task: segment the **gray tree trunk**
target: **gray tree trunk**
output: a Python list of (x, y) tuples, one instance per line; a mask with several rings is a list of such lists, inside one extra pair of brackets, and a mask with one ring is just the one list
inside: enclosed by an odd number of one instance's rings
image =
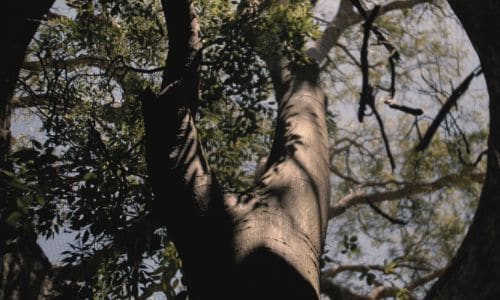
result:
[(315, 65), (304, 66), (275, 80), (279, 108), (274, 143), (263, 174), (249, 192), (238, 194), (225, 193), (220, 187), (208, 164), (197, 136), (194, 120), (196, 109), (200, 42), (198, 34), (198, 26), (190, 1), (164, 0), (163, 5), (169, 33), (169, 52), (162, 90), (158, 95), (148, 90), (142, 95), (144, 119), (146, 128), (146, 157), (156, 199), (154, 204), (158, 223), (166, 225), (170, 236), (175, 243), (183, 260), (185, 279), (191, 299), (319, 299), (319, 262), (326, 225), (330, 189), (328, 163), (328, 138), (325, 117), (325, 98), (318, 81), (319, 68)]

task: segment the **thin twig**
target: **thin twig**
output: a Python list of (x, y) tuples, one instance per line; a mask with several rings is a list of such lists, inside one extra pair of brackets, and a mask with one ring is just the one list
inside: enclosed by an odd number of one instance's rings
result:
[(369, 206), (377, 213), (384, 218), (390, 222), (390, 223), (400, 225), (406, 225), (409, 223), (406, 221), (404, 221), (393, 217), (389, 215), (383, 211), (371, 201), (368, 201)]
[(372, 110), (375, 115), (376, 118), (380, 129), (382, 138), (384, 142), (385, 149), (390, 162), (391, 168), (393, 171), (396, 167), (394, 157), (393, 157), (388, 138), (386, 134), (384, 125), (382, 119), (379, 114), (375, 107), (376, 106), (371, 106)]

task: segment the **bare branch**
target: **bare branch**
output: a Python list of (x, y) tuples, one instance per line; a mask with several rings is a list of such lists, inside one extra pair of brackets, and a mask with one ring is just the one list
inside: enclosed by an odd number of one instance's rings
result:
[[(384, 286), (380, 283), (367, 295), (359, 295), (349, 291), (348, 289), (336, 285), (330, 280), (342, 272), (352, 272), (365, 273), (372, 270), (382, 272), (386, 272), (386, 267), (382, 265), (341, 265), (341, 266), (327, 270), (322, 272), (322, 292), (323, 292), (329, 295), (337, 295), (337, 299), (347, 299), (370, 300), (376, 300), (391, 297), (396, 297), (398, 293), (407, 289), (410, 299), (415, 299), (410, 293), (411, 291), (435, 279), (443, 274), (444, 270), (442, 269), (434, 271), (409, 283), (405, 288), (391, 287)], [(347, 298), (338, 296), (341, 290), (344, 292), (348, 291)], [(398, 267), (406, 267), (403, 265), (398, 265)]]
[(368, 296), (370, 300), (377, 300), (390, 297), (392, 298), (397, 296), (401, 292), (406, 290), (406, 294), (411, 300), (416, 299), (411, 293), (411, 291), (439, 277), (444, 273), (444, 269), (440, 269), (415, 280), (409, 284), (403, 289), (395, 287), (389, 287), (381, 285), (372, 290)]
[(393, 157), (388, 138), (386, 134), (384, 125), (381, 117), (374, 105), (371, 107), (373, 112), (374, 113), (380, 129), (382, 138), (384, 142), (385, 149), (390, 162), (391, 168), (393, 170), (394, 170), (396, 166), (394, 157)]
[(330, 280), (325, 277), (321, 277), (320, 283), (320, 287), (321, 293), (326, 295), (330, 297), (330, 299), (349, 300), (371, 300), (366, 296), (357, 294), (346, 288), (336, 284), (331, 280)]
[(340, 266), (326, 270), (322, 271), (321, 274), (322, 276), (330, 278), (333, 278), (339, 274), (345, 272), (353, 272), (364, 273), (373, 270), (384, 272), (385, 268), (383, 265), (340, 265)]
[(479, 183), (483, 183), (485, 177), (485, 173), (474, 173), (471, 171), (467, 171), (461, 173), (444, 176), (432, 182), (414, 183), (409, 183), (400, 189), (389, 191), (368, 193), (362, 190), (357, 191), (345, 196), (330, 207), (329, 214), (330, 218), (337, 216), (345, 212), (350, 207), (361, 204), (375, 203), (398, 200), (411, 196), (436, 191), (446, 186), (457, 185), (469, 181)]
[[(374, 90), (370, 83), (369, 74), (368, 49), (368, 44), (371, 31), (377, 32), (377, 36), (381, 37), (386, 41), (382, 34), (378, 30), (374, 30), (373, 24), (379, 12), (380, 6), (375, 6), (373, 10), (368, 14), (363, 7), (359, 0), (350, 0), (358, 10), (365, 20), (363, 34), (363, 41), (360, 53), (360, 57), (362, 77), (362, 90), (359, 104), (358, 117), (359, 122), (363, 122), (363, 119), (366, 114), (365, 111), (367, 106), (370, 107), (375, 116), (379, 126), (386, 151), (390, 162), (391, 168), (393, 171), (395, 168), (395, 161), (391, 151), (389, 142), (382, 119), (375, 106), (374, 99), (375, 101)], [(393, 61), (397, 52), (393, 51), (390, 60)], [(391, 49), (394, 47), (388, 43), (384, 43)]]
[(434, 135), (442, 122), (450, 111), (453, 106), (455, 106), (458, 100), (467, 90), (473, 78), (478, 76), (483, 72), (479, 66), (467, 76), (458, 87), (454, 90), (440, 110), (431, 125), (426, 132), (419, 144), (415, 149), (420, 152), (425, 150), (429, 145)]
[[(106, 57), (102, 57), (89, 55), (81, 55), (76, 57), (63, 60), (56, 60), (52, 62), (52, 66), (56, 68), (61, 68), (72, 67), (74, 68), (91, 66), (92, 67), (96, 67), (105, 70), (115, 63), (120, 61), (120, 64), (114, 67), (118, 69), (122, 68), (126, 70), (135, 72), (140, 73), (148, 74), (157, 73), (165, 70), (165, 67), (158, 67), (150, 69), (146, 69), (135, 67), (130, 65), (125, 62), (125, 58), (121, 56), (111, 59)], [(42, 70), (41, 61), (25, 61), (22, 66), (24, 70), (40, 72)]]
[(379, 6), (376, 6), (373, 12), (368, 15), (363, 9), (359, 0), (352, 0), (353, 4), (357, 7), (359, 11), (366, 19), (364, 26), (363, 37), (363, 41), (360, 53), (360, 60), (362, 76), (362, 88), (359, 106), (358, 114), (358, 118), (359, 122), (362, 122), (365, 115), (366, 106), (370, 106), (373, 110), (374, 104), (374, 91), (372, 86), (370, 85), (369, 76), (368, 49), (368, 45), (371, 29), (379, 10)]
[[(320, 64), (326, 59), (331, 49), (337, 44), (340, 37), (347, 28), (363, 21), (364, 19), (361, 14), (356, 14), (352, 9), (352, 5), (349, 0), (341, 0), (337, 14), (324, 31), (320, 39), (316, 42), (314, 46), (308, 49), (308, 55)], [(383, 15), (391, 11), (400, 10), (411, 9), (416, 6), (425, 3), (430, 3), (434, 0), (402, 0), (398, 1), (394, 1), (380, 7), (379, 15)]]
[(439, 269), (424, 276), (415, 280), (406, 286), (408, 290), (413, 290), (439, 277), (444, 273), (445, 269)]
[(371, 208), (378, 214), (390, 222), (390, 223), (400, 225), (407, 225), (408, 223), (409, 222), (405, 221), (392, 217), (383, 211), (377, 206), (372, 202), (370, 200), (368, 203)]
[(402, 111), (403, 112), (416, 116), (422, 115), (423, 113), (423, 109), (413, 108), (403, 105), (401, 105), (397, 103), (391, 98), (388, 99), (384, 100), (384, 103), (388, 105), (390, 108)]

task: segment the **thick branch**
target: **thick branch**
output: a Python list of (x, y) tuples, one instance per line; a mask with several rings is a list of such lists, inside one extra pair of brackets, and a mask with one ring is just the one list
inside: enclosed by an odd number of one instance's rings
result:
[(352, 193), (342, 198), (330, 207), (329, 214), (330, 218), (337, 216), (345, 212), (349, 207), (361, 204), (376, 203), (380, 202), (397, 200), (414, 195), (436, 191), (446, 186), (461, 184), (468, 181), (483, 183), (485, 177), (485, 173), (479, 173), (465, 172), (467, 173), (452, 174), (442, 177), (434, 181), (425, 183), (414, 183), (408, 184), (399, 189), (390, 191), (369, 193), (361, 190)]
[[(213, 179), (198, 138), (192, 110), (196, 105), (198, 98), (199, 65), (201, 58), (199, 51), (201, 46), (197, 19), (190, 1), (180, 1), (166, 0), (162, 2), (167, 22), (169, 35), (169, 53), (167, 59), (163, 82), (164, 90), (158, 95), (147, 89), (141, 97), (146, 133), (146, 143), (148, 166), (153, 184), (153, 188), (159, 199), (163, 198), (165, 179), (163, 174), (170, 173), (180, 194), (179, 202), (190, 198), (195, 202), (196, 212), (188, 212), (187, 216), (198, 215), (204, 215), (208, 207), (208, 200)], [(159, 140), (163, 140), (161, 147), (157, 144)]]
[[(331, 49), (337, 44), (340, 37), (345, 30), (351, 26), (361, 22), (365, 19), (361, 15), (354, 12), (350, 0), (341, 0), (337, 14), (327, 27), (318, 41), (308, 51), (309, 56), (319, 63), (321, 64), (327, 57)], [(410, 9), (417, 5), (425, 3), (429, 3), (433, 0), (403, 0), (399, 1), (394, 1), (385, 5), (380, 7), (379, 15), (381, 15), (396, 10)]]
[[(87, 55), (82, 55), (77, 57), (64, 60), (56, 60), (52, 62), (52, 66), (58, 68), (73, 67), (78, 68), (76, 67), (91, 66), (105, 69), (108, 67), (109, 61), (106, 57), (102, 57)], [(40, 72), (43, 68), (42, 66), (42, 62), (34, 60), (35, 61), (27, 61), (23, 62), (22, 69), (30, 71)]]
[(321, 275), (326, 277), (333, 278), (339, 274), (345, 272), (357, 272), (362, 273), (367, 272), (371, 270), (375, 270), (379, 271), (384, 272), (385, 268), (383, 265), (341, 265), (336, 268), (332, 268), (327, 270), (322, 271)]
[[(358, 116), (359, 122), (362, 122), (365, 115), (366, 106), (370, 107), (375, 116), (380, 129), (385, 148), (390, 161), (391, 169), (395, 170), (395, 161), (391, 150), (389, 141), (385, 131), (384, 123), (376, 108), (374, 101), (374, 90), (370, 83), (369, 76), (368, 48), (368, 44), (371, 31), (374, 31), (379, 37), (380, 40), (383, 35), (377, 30), (375, 30), (373, 24), (379, 12), (380, 8), (379, 6), (375, 6), (373, 10), (369, 13), (366, 12), (359, 1), (360, 0), (350, 0), (365, 20), (363, 27), (363, 40), (360, 55), (360, 66), (362, 74), (362, 88), (359, 105)], [(386, 42), (385, 45), (391, 49), (395, 47)], [(391, 56), (390, 61), (393, 62), (393, 58), (394, 52)]]
[(180, 79), (186, 69), (189, 69), (194, 58), (201, 48), (200, 30), (197, 17), (196, 16), (191, 1), (183, 1), (161, 0), (167, 25), (169, 40), (169, 50), (164, 73), (162, 86), (163, 88), (175, 81)]
[(452, 93), (446, 101), (442, 108), (440, 110), (417, 147), (416, 148), (417, 151), (423, 151), (427, 148), (440, 125), (450, 111), (452, 107), (456, 105), (458, 100), (467, 90), (473, 78), (479, 76), (482, 72), (480, 68), (477, 68), (469, 74), (462, 82)]
[(196, 299), (214, 297), (216, 283), (210, 277), (217, 263), (224, 265), (222, 261), (230, 259), (228, 255), (223, 258), (223, 239), (230, 239), (222, 234), (220, 222), (226, 222), (223, 218), (212, 218), (223, 211), (222, 206), (223, 194), (209, 166), (198, 137), (194, 119), (198, 98), (199, 67), (201, 60), (199, 28), (192, 3), (188, 0), (163, 0), (162, 3), (167, 25), (169, 40), (169, 51), (163, 76), (162, 91), (158, 95), (147, 89), (141, 96), (145, 131), (147, 165), (155, 197), (153, 208), (156, 222), (167, 225), (169, 236), (175, 244), (183, 261), (183, 268), (191, 298)]
[(357, 294), (346, 288), (336, 284), (331, 280), (327, 278), (323, 277), (321, 279), (321, 293), (327, 295), (330, 299), (341, 300), (371, 300), (366, 296)]
[[(325, 285), (325, 291), (331, 291), (331, 295), (339, 294), (341, 289), (349, 291), (348, 290), (334, 285), (330, 279), (334, 277), (340, 273), (348, 271), (351, 272), (365, 273), (371, 270), (375, 270), (381, 272), (385, 272), (386, 268), (382, 265), (343, 265), (336, 268), (327, 270), (322, 272), (323, 277), (322, 281)], [(358, 295), (351, 292), (347, 298), (339, 297), (333, 299), (352, 299), (375, 300), (392, 297), (396, 297), (399, 292), (403, 289), (395, 287), (387, 287), (379, 283), (368, 295)], [(443, 274), (444, 270), (440, 269), (416, 279), (408, 284), (404, 289), (408, 291), (408, 296), (412, 299), (416, 299), (410, 293), (415, 289), (437, 278)]]
[(388, 105), (390, 108), (402, 111), (403, 112), (416, 116), (422, 115), (423, 114), (423, 110), (418, 108), (414, 108), (403, 105), (401, 105), (395, 102), (393, 98), (389, 98), (384, 100), (384, 103)]
[[(69, 58), (65, 60), (56, 60), (52, 62), (52, 67), (59, 68), (65, 68), (69, 67), (73, 68), (86, 67), (96, 67), (105, 70), (109, 69), (113, 64), (117, 63), (116, 68), (122, 68), (131, 71), (139, 73), (150, 74), (164, 71), (166, 67), (158, 67), (149, 69), (145, 69), (136, 67), (126, 64), (124, 57), (120, 56), (114, 59), (110, 59), (106, 57), (102, 57), (90, 55), (81, 55), (74, 58)], [(41, 61), (25, 61), (21, 67), (25, 70), (39, 72), (43, 70)]]

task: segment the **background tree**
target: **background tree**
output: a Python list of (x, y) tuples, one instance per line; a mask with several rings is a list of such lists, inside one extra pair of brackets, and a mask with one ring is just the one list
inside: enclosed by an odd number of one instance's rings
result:
[[(9, 161), (8, 156), (11, 142), (10, 121), (11, 123), (12, 105), (11, 100), (28, 45), (37, 30), (41, 19), (54, 2), (50, 1), (40, 1), (26, 8), (26, 1), (19, 1), (15, 4), (6, 5), (2, 14), (2, 23), (0, 33), (4, 41), (3, 54), (0, 60), (0, 183), (2, 190), (3, 203), (0, 209), (0, 229), (1, 283), (0, 298), (32, 298), (48, 293), (51, 285), (50, 278), (50, 264), (43, 252), (36, 243), (36, 236), (29, 223), (14, 229), (11, 225), (19, 214), (16, 208), (18, 202), (23, 200), (16, 199), (15, 192), (5, 186), (9, 184), (13, 186), (18, 182), (12, 179), (12, 166)], [(16, 28), (15, 32), (12, 28)]]
[[(488, 145), (488, 161), (486, 179), (481, 194), (478, 207), (469, 231), (452, 262), (446, 272), (433, 287), (427, 298), (432, 299), (449, 298), (464, 299), (475, 297), (482, 299), (494, 298), (500, 295), (500, 288), (493, 283), (500, 275), (495, 271), (487, 275), (483, 271), (489, 269), (495, 270), (499, 261), (498, 252), (499, 236), (497, 232), (499, 227), (498, 218), (499, 213), (498, 204), (499, 198), (498, 193), (499, 189), (500, 169), (498, 158), (499, 144), (500, 140), (498, 130), (500, 121), (498, 114), (500, 93), (499, 86), (499, 74), (500, 66), (497, 60), (492, 55), (500, 49), (500, 42), (495, 39), (487, 38), (494, 28), (498, 27), (500, 23), (493, 13), (500, 9), (500, 3), (488, 1), (479, 7), (463, 1), (450, 1), (450, 5), (459, 17), (464, 27), (472, 41), (479, 56), (484, 72), (490, 98), (489, 105), (490, 119)], [(473, 9), (474, 14), (469, 14), (469, 9)], [(477, 22), (475, 18), (480, 18), (482, 22)]]

